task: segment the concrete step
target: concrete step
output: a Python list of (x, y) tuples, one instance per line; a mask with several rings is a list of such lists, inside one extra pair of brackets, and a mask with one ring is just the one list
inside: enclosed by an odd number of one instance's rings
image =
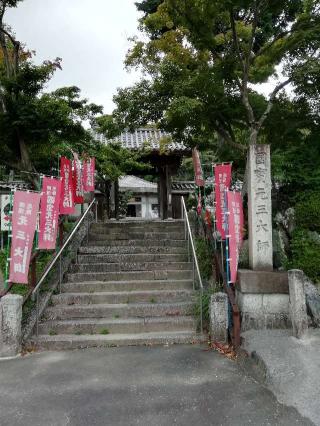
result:
[(146, 290), (142, 291), (128, 291), (106, 292), (101, 292), (87, 293), (83, 292), (77, 293), (63, 293), (59, 295), (54, 295), (51, 300), (54, 305), (73, 305), (96, 304), (109, 304), (116, 303), (114, 304), (137, 303), (162, 303), (186, 301), (190, 301), (195, 297), (195, 293), (191, 290)]
[(171, 280), (192, 279), (192, 270), (181, 270), (159, 271), (153, 270), (155, 271), (143, 271), (109, 272), (87, 272), (67, 273), (67, 282), (99, 281), (115, 281), (144, 280)]
[(83, 254), (114, 254), (118, 255), (135, 254), (158, 254), (163, 255), (180, 254), (187, 255), (187, 247), (186, 242), (184, 245), (173, 247), (175, 246), (164, 246), (162, 245), (145, 247), (147, 246), (111, 246), (103, 244), (97, 246), (96, 244), (89, 245), (85, 245), (79, 248), (78, 253), (82, 255)]
[(150, 230), (158, 229), (162, 230), (164, 229), (168, 230), (176, 228), (184, 228), (184, 220), (162, 221), (143, 221), (135, 220), (133, 221), (127, 220), (124, 221), (108, 221), (104, 223), (100, 222), (91, 224), (91, 229), (98, 230), (130, 230), (134, 228), (137, 229), (152, 229)]
[(153, 239), (160, 240), (169, 240), (167, 239), (176, 240), (184, 240), (185, 242), (185, 237), (184, 232), (175, 233), (165, 232), (151, 232), (143, 231), (134, 233), (134, 232), (105, 233), (99, 233), (97, 230), (96, 232), (90, 231), (89, 234), (89, 240), (98, 241), (108, 241), (117, 240), (115, 241), (124, 240), (155, 240)]
[(122, 246), (146, 247), (169, 247), (174, 248), (179, 247), (183, 247), (187, 250), (187, 242), (183, 239), (178, 240), (168, 239), (161, 240), (157, 239), (127, 239), (121, 240), (117, 239), (111, 240), (100, 240), (92, 239), (85, 245), (104, 246), (120, 246), (122, 251)]
[(200, 343), (206, 341), (206, 336), (202, 335), (199, 335), (192, 331), (187, 330), (185, 331), (159, 332), (132, 334), (120, 334), (98, 335), (52, 335), (39, 335), (38, 338), (34, 337), (30, 345), (35, 345), (37, 349), (58, 350), (78, 349), (92, 347), (103, 347), (126, 346), (149, 345), (187, 344), (190, 343)]
[(141, 254), (90, 254), (84, 255), (80, 254), (77, 258), (77, 263), (82, 264), (113, 263), (128, 263), (151, 262), (187, 262), (188, 258), (187, 254), (154, 254), (145, 253)]
[(107, 282), (99, 281), (95, 281), (68, 283), (64, 283), (61, 288), (62, 292), (73, 292), (77, 293), (84, 292), (90, 293), (91, 292), (123, 291), (146, 290), (176, 290), (183, 289), (190, 290), (193, 286), (192, 280), (137, 280), (135, 281), (111, 281)]
[(192, 314), (194, 307), (194, 303), (190, 301), (186, 302), (164, 303), (138, 303), (116, 304), (102, 304), (80, 305), (59, 305), (47, 308), (44, 314), (44, 319), (56, 320), (60, 320), (82, 318), (119, 318), (142, 317), (184, 316)]
[(120, 319), (85, 319), (57, 321), (47, 321), (39, 325), (39, 334), (45, 334), (49, 335), (64, 334), (76, 335), (85, 334), (109, 334), (138, 333), (191, 330), (190, 331), (196, 330), (196, 320), (190, 316), (183, 316), (179, 317), (132, 318)]
[(90, 272), (94, 273), (99, 272), (110, 272), (133, 271), (171, 271), (188, 270), (192, 270), (192, 262), (138, 262), (136, 263), (98, 263), (78, 264), (72, 265), (71, 272)]

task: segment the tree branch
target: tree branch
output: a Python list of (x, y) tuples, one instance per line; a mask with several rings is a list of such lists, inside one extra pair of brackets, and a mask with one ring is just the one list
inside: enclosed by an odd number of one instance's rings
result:
[(290, 80), (292, 79), (288, 79), (276, 86), (272, 93), (271, 93), (269, 101), (265, 111), (264, 112), (260, 118), (257, 124), (257, 130), (258, 132), (261, 128), (266, 119), (270, 112), (273, 106), (274, 101), (276, 96), (280, 90), (281, 90), (292, 81)]

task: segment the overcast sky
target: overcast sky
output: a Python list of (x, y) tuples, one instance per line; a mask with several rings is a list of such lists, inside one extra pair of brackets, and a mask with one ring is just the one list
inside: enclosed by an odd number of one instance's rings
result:
[(58, 87), (75, 85), (81, 88), (82, 94), (93, 102), (104, 106), (106, 114), (112, 112), (113, 108), (112, 98), (116, 91), (117, 87), (123, 87), (131, 84), (139, 78), (134, 71), (129, 73), (124, 70), (123, 62), (130, 43), (126, 40), (137, 33), (137, 28), (139, 15), (134, 5), (134, 0), (24, 0), (17, 8), (9, 11), (6, 16), (6, 22), (11, 25), (16, 34), (18, 40), (24, 42), (30, 50), (36, 50), (36, 62), (41, 62), (46, 59), (62, 58), (62, 71), (58, 70), (47, 88), (53, 90)]

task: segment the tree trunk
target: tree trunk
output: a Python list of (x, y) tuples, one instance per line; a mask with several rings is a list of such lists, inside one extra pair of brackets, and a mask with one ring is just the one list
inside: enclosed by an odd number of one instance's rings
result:
[(255, 128), (251, 128), (250, 131), (250, 136), (249, 143), (250, 145), (254, 145), (257, 144), (258, 132), (259, 131)]

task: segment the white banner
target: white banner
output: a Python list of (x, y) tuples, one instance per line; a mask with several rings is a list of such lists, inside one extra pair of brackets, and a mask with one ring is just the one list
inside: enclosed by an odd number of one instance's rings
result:
[(5, 194), (7, 195), (1, 195), (0, 201), (1, 215), (1, 231), (9, 231), (9, 227), (10, 221), (9, 217), (10, 211), (10, 194)]

